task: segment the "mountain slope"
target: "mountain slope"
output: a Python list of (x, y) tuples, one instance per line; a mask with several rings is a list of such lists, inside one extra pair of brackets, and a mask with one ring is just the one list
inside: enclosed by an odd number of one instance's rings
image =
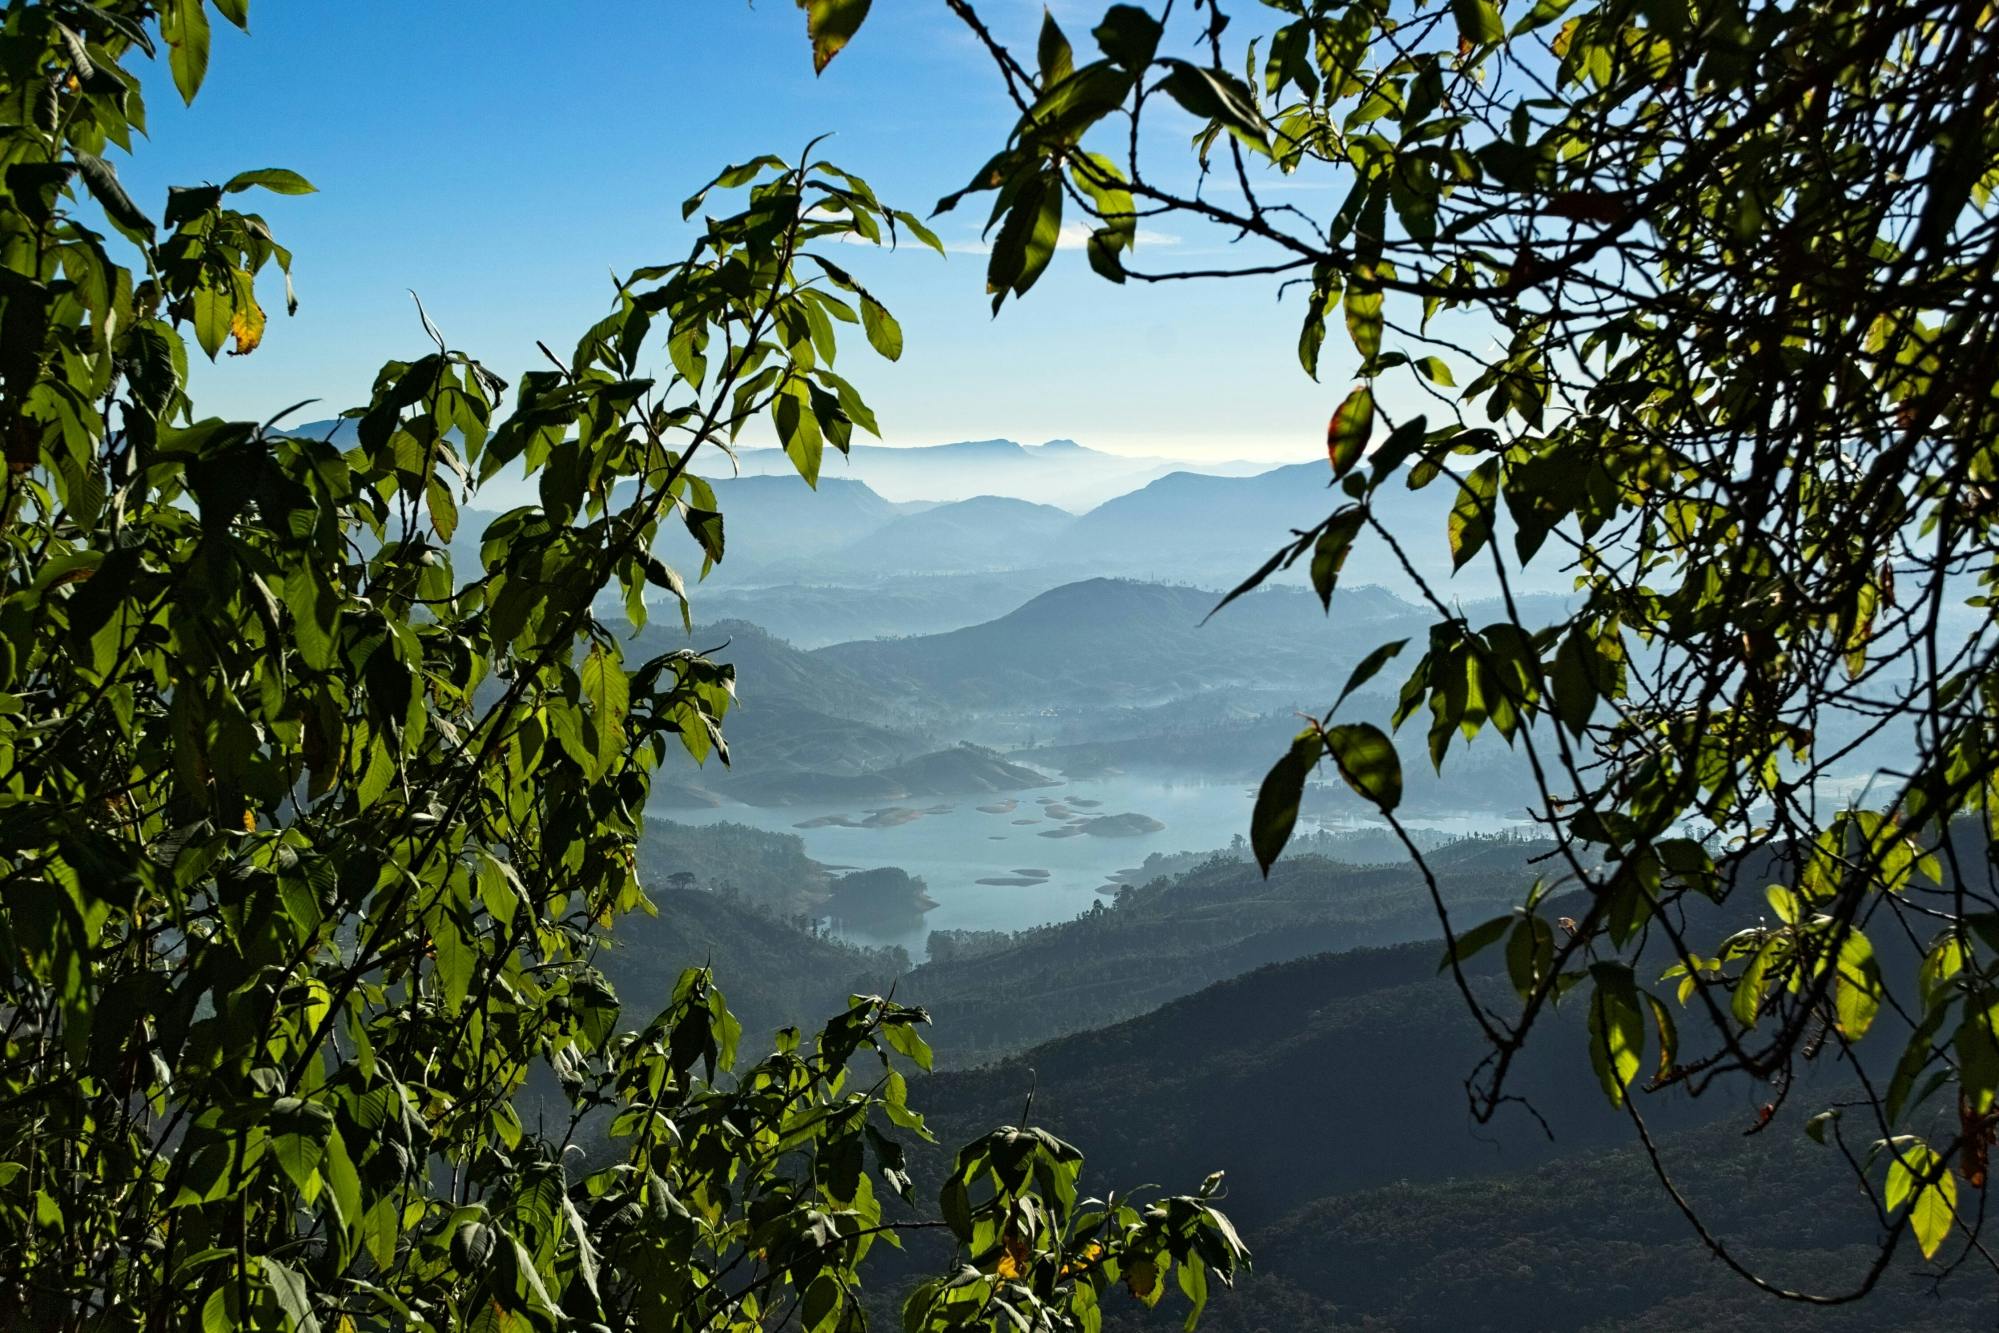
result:
[(1014, 498), (986, 495), (939, 505), (914, 514), (903, 515), (829, 555), (821, 564), (828, 572), (849, 572), (873, 577), (919, 572), (930, 576), (1032, 567), (1050, 560), (1052, 544), (1077, 521), (1067, 510)]
[[(1200, 1324), (1202, 1333), (1349, 1333), (1386, 1328), (1411, 1333), (1525, 1333), (1559, 1329), (1604, 1333), (1769, 1333), (1770, 1329), (1820, 1333), (1942, 1333), (1990, 1325), (1995, 1292), (1991, 1274), (1966, 1270), (1936, 1286), (1908, 1247), (1869, 1299), (1830, 1308), (1783, 1301), (1755, 1290), (1713, 1258), (1663, 1191), (1640, 1147), (1572, 1153), (1530, 1169), (1393, 1184), (1326, 1197), (1248, 1233), (1256, 1268), (1231, 1291), (1218, 1292)], [(1876, 1227), (1857, 1207), (1851, 1178), (1837, 1153), (1794, 1132), (1745, 1140), (1735, 1125), (1725, 1122), (1660, 1136), (1662, 1151), (1706, 1222), (1761, 1274), (1793, 1290), (1830, 1294), (1853, 1290), (1873, 1257)], [(1112, 1331), (1177, 1329), (1179, 1312), (1117, 1302), (1105, 1324)]]
[[(939, 1055), (954, 1067), (1136, 1014), (1262, 966), (1318, 953), (1418, 940), (1434, 934), (1436, 920), (1420, 876), (1408, 863), (1354, 867), (1316, 855), (1281, 858), (1266, 879), (1247, 861), (1214, 860), (1173, 878), (1121, 890), (1112, 904), (1101, 904), (1075, 919), (1020, 933), (1009, 941), (917, 967), (901, 984), (900, 993), (929, 1009), (943, 1034)], [(1439, 873), (1438, 886), (1447, 903), (1470, 920), (1483, 920), (1507, 910), (1534, 876), (1530, 860), (1548, 849), (1545, 843), (1491, 842), (1486, 859)]]
[[(1229, 1213), (1251, 1238), (1258, 1266), (1240, 1294), (1220, 1294), (1201, 1326), (1215, 1333), (1332, 1333), (1383, 1329), (1522, 1333), (1545, 1330), (1965, 1328), (1998, 1297), (1990, 1274), (1965, 1268), (1939, 1308), (1910, 1251), (1861, 1320), (1768, 1301), (1710, 1262), (1656, 1182), (1625, 1117), (1607, 1106), (1585, 1056), (1584, 1007), (1573, 1003), (1544, 1018), (1509, 1084), (1548, 1123), (1552, 1138), (1520, 1107), (1481, 1127), (1468, 1117), (1462, 1081), (1487, 1050), (1450, 983), (1436, 975), (1438, 945), (1423, 943), (1280, 963), (1202, 990), (1136, 1019), (1046, 1043), (989, 1068), (933, 1074), (911, 1092), (941, 1142), (953, 1143), (1024, 1116), (1076, 1144), (1089, 1159), (1085, 1189), (1154, 1180), (1176, 1191), (1224, 1168)], [(1678, 1093), (1637, 1096), (1677, 1173), (1723, 1233), (1778, 1278), (1817, 1290), (1841, 1290), (1860, 1278), (1877, 1232), (1871, 1207), (1855, 1193), (1837, 1152), (1803, 1140), (1801, 1119), (1839, 1094), (1843, 1066), (1809, 1067), (1785, 1110), (1762, 1137), (1743, 1138), (1759, 1113), (1741, 1090), (1693, 1101)], [(1165, 1330), (1183, 1311), (1142, 1312), (1118, 1301), (1109, 1328)], [(1473, 986), (1504, 1011), (1494, 960), (1482, 956)], [(944, 1018), (934, 1040), (948, 1050), (953, 1026)], [(930, 1153), (921, 1162), (930, 1180), (943, 1164)]]
[(1374, 642), (1348, 632), (1357, 621), (1375, 628), (1416, 611), (1377, 589), (1353, 589), (1330, 622), (1308, 590), (1273, 588), (1242, 597), (1204, 625), (1218, 598), (1210, 590), (1098, 577), (1053, 588), (999, 619), (936, 636), (832, 645), (812, 654), (874, 680), (919, 690), (940, 701), (976, 708), (1108, 703), (1136, 708), (1240, 681), (1268, 691), (1323, 684), (1336, 663), (1354, 661)]
[[(771, 571), (793, 568), (821, 554), (852, 543), (892, 521), (905, 510), (856, 480), (823, 476), (815, 490), (794, 474), (733, 477), (712, 482), (725, 531), (724, 559), (710, 576), (710, 581), (732, 583), (768, 580)], [(701, 551), (690, 536), (677, 524), (665, 523), (657, 549), (662, 557), (685, 572), (691, 585), (701, 566)]]
[(656, 918), (628, 918), (620, 922), (596, 962), (617, 989), (630, 1027), (640, 1027), (669, 1001), (675, 981), (686, 967), (710, 964), (730, 1005), (744, 1025), (746, 1043), (766, 1043), (777, 1028), (799, 1022), (822, 1022), (842, 1011), (851, 993), (880, 991), (893, 982), (900, 959), (898, 950), (863, 950), (832, 939), (809, 935), (794, 925), (703, 889), (648, 889), (660, 912)]
[[(1066, 536), (1062, 553), (1071, 567), (1154, 578), (1184, 578), (1220, 587), (1232, 586), (1261, 565), (1295, 530), (1307, 530), (1350, 501), (1331, 485), (1333, 478), (1324, 462), (1316, 460), (1244, 476), (1219, 476), (1177, 471), (1085, 513)], [(1369, 504), (1376, 519), (1397, 537), (1404, 554), (1432, 587), (1460, 596), (1489, 598), (1499, 591), (1487, 565), (1477, 561), (1454, 573), (1446, 540), (1448, 516), (1459, 491), (1448, 478), (1440, 478), (1418, 492), (1392, 481), (1374, 494)], [(1402, 565), (1377, 537), (1364, 537), (1345, 571), (1345, 581), (1380, 584), (1407, 598), (1415, 596), (1415, 585)], [(1549, 574), (1524, 583), (1516, 576), (1515, 590), (1550, 590), (1560, 582)], [(1272, 579), (1302, 585), (1309, 571), (1306, 561)], [(1505, 541), (1511, 532), (1503, 507), (1497, 523), (1498, 540)]]

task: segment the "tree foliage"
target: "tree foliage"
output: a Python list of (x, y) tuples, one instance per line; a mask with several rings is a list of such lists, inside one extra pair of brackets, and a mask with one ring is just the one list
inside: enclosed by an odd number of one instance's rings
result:
[[(1991, 599), (1999, 457), (1999, 240), (1991, 193), (1999, 178), (1999, 20), (1984, 0), (1449, 0), (1262, 0), (1238, 29), (1220, 1), (1111, 6), (1083, 43), (1047, 16), (1026, 58), (967, 0), (945, 1), (989, 54), (1019, 116), (1003, 144), (940, 209), (988, 197), (992, 301), (1025, 295), (1045, 270), (1064, 217), (1085, 222), (1091, 267), (1112, 282), (1278, 277), (1303, 308), (1297, 355), (1306, 374), (1355, 373), (1326, 435), (1335, 503), (1238, 588), (1301, 564), (1330, 608), (1354, 550), (1420, 577), (1406, 550), (1424, 541), (1491, 572), (1508, 614), (1475, 626), (1434, 586), (1429, 641), (1407, 655), (1394, 723), (1433, 766), (1486, 732), (1521, 752), (1535, 779), (1535, 812), (1561, 844), (1553, 876), (1589, 895), (1580, 917), (1550, 922), (1542, 885), (1512, 914), (1465, 930), (1436, 902), (1457, 983), (1492, 1052), (1469, 1086), (1480, 1119), (1509, 1104), (1507, 1077), (1538, 1018), (1561, 1001), (1589, 1006), (1590, 1054), (1609, 1100), (1643, 1125), (1630, 1091), (1750, 1085), (1772, 1122), (1804, 1061), (1836, 1058), (1864, 1077), (1865, 1096), (1809, 1123), (1849, 1158), (1884, 1243), (1851, 1291), (1783, 1294), (1832, 1301), (1865, 1292), (1908, 1238), (1939, 1263), (1991, 1262), (1977, 1238), (1999, 1097), (1999, 902), (1983, 838), (1953, 837), (1961, 819), (1999, 828), (1999, 680)], [(1326, 763), (1396, 824), (1402, 757), (1381, 729), (1327, 711), (1270, 771), (1253, 833), (1265, 865), (1285, 843), (1306, 777)], [(1209, 228), (1237, 257), (1211, 268), (1148, 269), (1135, 250), (1138, 219)], [(1375, 511), (1388, 490), (1434, 486), (1452, 497), (1443, 532), (1389, 531)], [(1463, 959), (1503, 943), (1519, 1007), (1482, 1004), (1464, 982)], [(1563, 615), (1530, 620), (1515, 595), (1528, 568), (1573, 580)], [(1319, 215), (1270, 188), (1292, 176), (1332, 190)], [(1167, 116), (1196, 122), (1189, 173)], [(1394, 644), (1366, 660), (1346, 689), (1390, 666)]]
[[(689, 200), (686, 256), (623, 277), (607, 315), (513, 390), (425, 323), (435, 348), (382, 367), (347, 448), (264, 424), (200, 417), (187, 391), (188, 352), (252, 354), (265, 335), (273, 267), (289, 286), (291, 257), (245, 199), (313, 189), (278, 167), (171, 191), (157, 216), (127, 195), (107, 157), (145, 131), (139, 58), (162, 58), (185, 100), (204, 82), (212, 20), (245, 25), (245, 0), (52, 0), (9, 5), (0, 19), (0, 424), (7, 460), (0, 532), (0, 1323), (41, 1328), (731, 1328), (854, 1328), (861, 1260), (905, 1226), (944, 1228), (958, 1243), (958, 1266), (913, 1301), (906, 1326), (1093, 1328), (1098, 1294), (1121, 1280), (1149, 1300), (1171, 1270), (1195, 1304), (1245, 1256), (1211, 1196), (1097, 1205), (1079, 1199), (1076, 1151), (1034, 1130), (1003, 1129), (963, 1150), (938, 1220), (889, 1218), (878, 1189), (908, 1194), (901, 1135), (924, 1135), (902, 1071), (929, 1063), (918, 1010), (861, 995), (814, 1037), (788, 1031), (765, 1059), (737, 1060), (738, 1027), (705, 969), (685, 972), (660, 1015), (631, 1030), (590, 955), (602, 929), (646, 903), (633, 860), (651, 772), (675, 752), (722, 761), (732, 670), (686, 650), (628, 663), (599, 599), (642, 624), (653, 596), (686, 614), (687, 582), (652, 553), (664, 525), (684, 525), (711, 564), (724, 558), (724, 516), (690, 464), (767, 418), (805, 479), (874, 418), (834, 365), (841, 323), (893, 360), (902, 337), (889, 311), (837, 261), (844, 244), (935, 238), (831, 162), (763, 157), (727, 170)], [(538, 495), (486, 527), (477, 571), (453, 570), (448, 549), (468, 500), (501, 473), (526, 477)], [(535, 1068), (563, 1091), (557, 1123), (524, 1123), (516, 1099)], [(578, 1139), (609, 1135), (603, 1165), (577, 1170)]]

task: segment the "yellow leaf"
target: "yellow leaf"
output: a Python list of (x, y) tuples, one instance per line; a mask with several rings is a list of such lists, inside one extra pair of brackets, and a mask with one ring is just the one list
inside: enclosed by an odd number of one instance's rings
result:
[(235, 342), (231, 355), (246, 355), (254, 351), (261, 341), (265, 327), (265, 314), (260, 305), (253, 299), (241, 299), (235, 306), (230, 325), (230, 332)]
[(1017, 1233), (1009, 1231), (1003, 1241), (1002, 1254), (997, 1267), (997, 1275), (1004, 1279), (1019, 1279), (1027, 1273), (1031, 1263), (1031, 1254), (1024, 1238)]

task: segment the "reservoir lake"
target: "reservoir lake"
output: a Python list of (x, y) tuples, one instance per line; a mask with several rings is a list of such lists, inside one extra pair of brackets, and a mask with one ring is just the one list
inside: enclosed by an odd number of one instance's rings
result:
[[(1119, 872), (1136, 872), (1148, 855), (1213, 851), (1248, 833), (1256, 791), (1254, 785), (1149, 775), (1121, 774), (1070, 780), (1017, 792), (950, 798), (912, 798), (883, 810), (811, 804), (761, 808), (730, 802), (712, 808), (661, 810), (660, 817), (684, 824), (736, 823), (802, 837), (807, 855), (837, 872), (894, 865), (924, 880), (936, 907), (916, 919), (864, 926), (833, 920), (833, 931), (863, 944), (903, 946), (919, 962), (932, 929), (1017, 930), (1073, 918), (1112, 892)], [(1333, 813), (1331, 792), (1318, 786), (1307, 790), (1299, 830), (1381, 827), (1380, 821)], [(1445, 817), (1411, 816), (1408, 823), (1450, 834), (1488, 832), (1514, 825), (1515, 820), (1486, 812)], [(1088, 833), (1086, 821), (1134, 815), (1105, 825), (1117, 833)]]

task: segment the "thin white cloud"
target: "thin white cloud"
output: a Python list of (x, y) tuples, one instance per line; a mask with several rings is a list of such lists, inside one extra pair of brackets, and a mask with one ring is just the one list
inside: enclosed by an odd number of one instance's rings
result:
[[(1073, 221), (1062, 224), (1058, 234), (1056, 250), (1084, 250), (1092, 228), (1085, 223)], [(1136, 243), (1141, 248), (1151, 246), (1161, 247), (1176, 246), (1181, 243), (1179, 236), (1139, 228), (1135, 234)], [(946, 241), (945, 248), (951, 252), (971, 254), (989, 254), (992, 246), (989, 240), (973, 237), (965, 239)]]

